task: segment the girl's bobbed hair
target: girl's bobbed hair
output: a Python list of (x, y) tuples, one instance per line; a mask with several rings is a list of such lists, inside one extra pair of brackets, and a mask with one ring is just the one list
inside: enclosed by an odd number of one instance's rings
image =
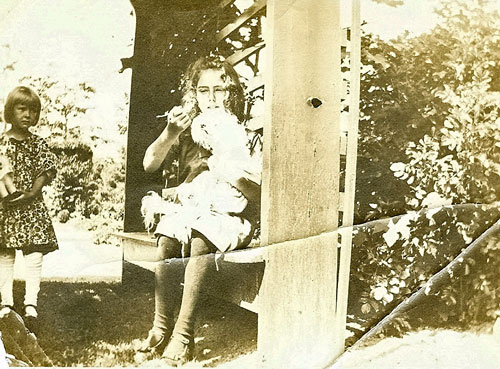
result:
[(211, 55), (199, 58), (189, 66), (181, 81), (181, 85), (183, 94), (182, 102), (184, 107), (191, 107), (189, 114), (192, 119), (200, 112), (197, 102), (196, 91), (200, 76), (202, 71), (209, 70), (223, 70), (223, 79), (226, 84), (226, 88), (229, 93), (228, 99), (225, 102), (225, 108), (237, 117), (240, 122), (245, 121), (245, 100), (244, 91), (238, 75), (231, 64), (226, 61), (219, 55)]
[(18, 86), (11, 91), (7, 97), (4, 108), (4, 118), (7, 123), (11, 123), (13, 119), (14, 109), (15, 105), (20, 104), (26, 104), (28, 107), (36, 112), (36, 116), (35, 123), (38, 122), (40, 114), (41, 108), (41, 103), (40, 99), (36, 93), (31, 89), (27, 87), (23, 86)]

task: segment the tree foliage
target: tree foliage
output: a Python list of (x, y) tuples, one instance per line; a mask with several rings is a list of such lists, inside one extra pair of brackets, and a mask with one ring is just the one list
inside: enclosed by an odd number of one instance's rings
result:
[[(427, 69), (440, 79), (440, 83), (430, 90), (431, 95), (425, 107), (425, 115), (433, 124), (419, 141), (410, 141), (406, 148), (406, 154), (410, 160), (405, 163), (403, 170), (396, 170), (396, 175), (408, 182), (415, 196), (411, 205), (418, 208), (427, 194), (434, 193), (454, 201), (465, 202), (490, 202), (497, 198), (500, 182), (500, 94), (494, 89), (499, 80), (497, 65), (500, 54), (500, 19), (497, 14), (485, 11), (486, 2), (481, 0), (466, 2), (458, 2), (446, 0), (439, 12), (444, 21), (430, 39), (437, 47), (440, 65), (431, 62)], [(425, 47), (433, 49), (429, 41)], [(424, 45), (417, 43), (416, 47)]]
[[(362, 183), (368, 181), (375, 194), (366, 197), (360, 191), (359, 221), (377, 218), (384, 214), (393, 214), (410, 209), (419, 209), (424, 202), (429, 203), (429, 196), (441, 199), (441, 203), (456, 202), (478, 202), (489, 203), (495, 199), (500, 189), (499, 167), (500, 153), (498, 142), (500, 121), (498, 117), (500, 77), (497, 66), (500, 53), (499, 15), (488, 10), (486, 1), (443, 0), (439, 12), (442, 22), (429, 33), (413, 38), (404, 35), (391, 42), (385, 42), (373, 35), (364, 35), (362, 42), (363, 62), (361, 93), (360, 156), (361, 171), (376, 173), (385, 180), (378, 184), (374, 177), (364, 178), (364, 172), (360, 173), (358, 188), (362, 191)], [(370, 212), (363, 203), (378, 204), (378, 209)], [(397, 199), (395, 193), (403, 193), (405, 197)], [(391, 181), (391, 170), (398, 180)]]
[[(429, 278), (459, 254), (463, 247), (469, 244), (500, 217), (496, 206), (442, 206), (465, 203), (492, 204), (500, 195), (500, 105), (498, 60), (500, 56), (500, 15), (488, 9), (488, 0), (441, 0), (438, 12), (442, 21), (429, 33), (411, 38), (406, 34), (387, 43), (374, 35), (364, 33), (362, 41), (361, 110), (357, 188), (357, 221), (379, 219), (387, 215), (406, 214), (355, 233), (353, 255), (352, 285), (353, 307), (360, 309), (354, 314), (366, 318), (365, 327), (377, 321), (407, 296), (426, 284)], [(490, 246), (472, 261), (463, 264), (462, 275), (455, 276), (461, 283), (451, 283), (435, 295), (437, 325), (464, 318), (477, 324), (492, 317), (500, 302), (496, 289), (498, 254), (496, 247)], [(468, 301), (482, 302), (476, 306)]]
[(81, 142), (82, 138), (82, 133), (77, 118), (86, 114), (89, 107), (88, 103), (92, 96), (96, 92), (94, 88), (90, 86), (85, 82), (81, 82), (74, 86), (70, 86), (55, 80), (49, 76), (41, 77), (25, 76), (20, 79), (20, 83), (34, 89), (42, 100), (42, 111), (40, 116), (40, 120), (35, 129), (40, 134), (47, 137), (51, 143), (56, 144), (66, 143), (70, 141)]

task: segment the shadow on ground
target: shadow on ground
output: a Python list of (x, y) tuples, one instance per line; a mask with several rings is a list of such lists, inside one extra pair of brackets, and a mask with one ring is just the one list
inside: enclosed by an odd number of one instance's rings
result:
[[(160, 360), (150, 357), (136, 355), (136, 349), (151, 327), (154, 308), (154, 283), (151, 275), (138, 275), (134, 284), (86, 283), (42, 282), (39, 300), (39, 320), (37, 336), (41, 347), (56, 366), (113, 366), (162, 365)], [(241, 355), (256, 350), (257, 316), (233, 304), (207, 297), (207, 301), (199, 319), (195, 336), (198, 343), (195, 354), (200, 366), (210, 366), (229, 361)], [(21, 282), (16, 282), (15, 289), (16, 301), (21, 303), (25, 285)]]

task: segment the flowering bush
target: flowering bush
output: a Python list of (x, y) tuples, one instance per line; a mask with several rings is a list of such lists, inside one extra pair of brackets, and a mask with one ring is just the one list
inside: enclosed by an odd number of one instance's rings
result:
[(435, 198), (440, 197), (440, 203), (491, 202), (498, 197), (500, 182), (498, 167), (500, 160), (499, 133), (499, 111), (500, 71), (497, 67), (500, 56), (500, 15), (488, 8), (489, 1), (441, 0), (437, 11), (442, 22), (430, 32), (413, 38), (404, 35), (395, 40), (384, 42), (374, 35), (364, 34), (362, 38), (361, 110), (357, 186), (357, 223), (420, 208), (429, 194)]
[[(379, 220), (354, 227), (351, 272), (349, 313), (362, 323), (362, 330), (366, 331), (406, 298), (425, 285), (428, 280), (451, 261), (468, 245), (477, 238), (500, 217), (500, 211), (496, 205), (455, 205), (408, 213), (394, 218)], [(497, 279), (496, 270), (488, 267), (488, 272), (471, 284), (492, 283)], [(490, 247), (478, 261), (475, 266), (479, 269), (484, 268), (494, 253), (495, 247)], [(451, 288), (446, 293), (439, 297), (445, 300), (460, 300), (461, 291)], [(479, 311), (484, 311), (484, 304), (469, 308), (465, 315), (476, 316)], [(488, 305), (498, 307), (500, 296), (496, 296), (497, 300)], [(445, 309), (439, 312), (444, 317), (449, 314)]]
[(83, 223), (94, 235), (94, 241), (96, 244), (107, 243), (112, 243), (117, 244), (117, 240), (112, 235), (123, 228), (125, 185), (125, 160), (119, 161), (110, 158), (94, 160), (93, 172), (90, 177), (92, 185), (94, 189), (91, 196), (87, 200), (85, 207), (82, 211), (83, 217)]
[[(500, 194), (500, 96), (500, 71), (497, 64), (500, 59), (500, 15), (488, 9), (488, 0), (441, 0), (438, 11), (443, 21), (429, 33), (411, 39), (406, 35), (387, 43), (372, 35), (362, 35), (361, 111), (356, 201), (356, 222), (378, 220), (356, 227), (352, 257), (350, 307), (352, 316), (357, 318), (364, 331), (377, 322), (408, 296), (424, 286), (431, 276), (445, 266), (499, 218), (498, 205), (450, 205), (468, 203), (492, 204)], [(498, 252), (490, 246), (473, 262), (465, 263), (457, 284), (454, 279), (436, 295), (436, 327), (459, 317), (477, 323), (490, 318), (500, 303), (496, 288), (497, 272), (490, 266), (500, 262)], [(400, 315), (397, 329), (409, 329), (416, 321), (410, 322)], [(474, 269), (485, 271), (472, 275), (466, 274)], [(379, 220), (387, 216), (396, 216), (391, 219)], [(468, 306), (459, 310), (456, 305)], [(479, 302), (475, 307), (470, 301)]]
[(413, 198), (407, 202), (414, 208), (423, 207), (423, 200), (428, 193), (435, 193), (446, 199), (457, 201), (480, 202), (488, 203), (496, 199), (500, 188), (500, 94), (490, 90), (488, 71), (476, 66), (472, 81), (458, 86), (454, 92), (449, 85), (444, 85), (444, 89), (436, 92), (437, 96), (450, 106), (449, 113), (444, 119), (443, 126), (434, 136), (426, 135), (416, 143), (410, 142), (407, 147), (406, 154), (410, 160), (406, 163), (394, 163), (391, 167), (396, 177), (406, 181), (412, 189)]

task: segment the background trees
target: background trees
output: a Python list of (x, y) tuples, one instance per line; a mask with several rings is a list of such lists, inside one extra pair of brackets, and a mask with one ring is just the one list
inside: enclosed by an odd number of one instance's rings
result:
[[(414, 38), (403, 36), (392, 42), (384, 42), (374, 35), (363, 35), (362, 116), (360, 127), (360, 160), (362, 169), (385, 180), (378, 184), (376, 178), (368, 178), (376, 192), (369, 198), (363, 197), (363, 182), (358, 181), (358, 188), (364, 201), (360, 201), (360, 213), (369, 219), (403, 210), (415, 209), (437, 203), (492, 202), (500, 189), (499, 162), (500, 148), (498, 143), (500, 122), (498, 116), (500, 79), (497, 65), (500, 51), (499, 14), (488, 10), (488, 0), (469, 1), (443, 0), (437, 11), (443, 21), (431, 32)], [(378, 204), (378, 211), (367, 210), (361, 203)], [(390, 169), (399, 180), (390, 181)], [(405, 198), (399, 198), (400, 203), (394, 203), (401, 192)], [(366, 177), (361, 172), (360, 181)]]
[[(498, 200), (500, 188), (500, 124), (499, 113), (500, 105), (498, 60), (500, 55), (499, 14), (489, 9), (490, 1), (441, 0), (437, 10), (442, 21), (431, 32), (415, 37), (405, 35), (386, 43), (375, 35), (363, 34), (362, 53), (361, 117), (358, 165), (356, 222), (378, 219), (391, 215), (408, 214), (361, 228), (354, 238), (351, 296), (361, 296), (360, 303), (352, 302), (353, 315), (367, 319), (362, 324), (366, 328), (386, 314), (407, 296), (426, 284), (427, 280), (457, 255), (500, 217), (497, 205), (484, 206), (471, 204), (491, 204)], [(492, 318), (500, 305), (497, 291), (500, 287), (496, 270), (499, 256), (494, 243), (483, 249), (465, 262), (460, 274), (450, 277), (452, 281), (460, 279), (461, 283), (451, 283), (434, 297), (431, 305), (438, 306), (435, 317), (439, 317), (434, 326), (450, 324), (464, 328), (463, 321), (478, 325)], [(422, 319), (411, 324), (429, 324), (429, 320)], [(489, 303), (474, 305), (467, 301), (487, 301)], [(399, 330), (408, 329), (402, 321)], [(435, 208), (453, 204), (457, 206)]]

